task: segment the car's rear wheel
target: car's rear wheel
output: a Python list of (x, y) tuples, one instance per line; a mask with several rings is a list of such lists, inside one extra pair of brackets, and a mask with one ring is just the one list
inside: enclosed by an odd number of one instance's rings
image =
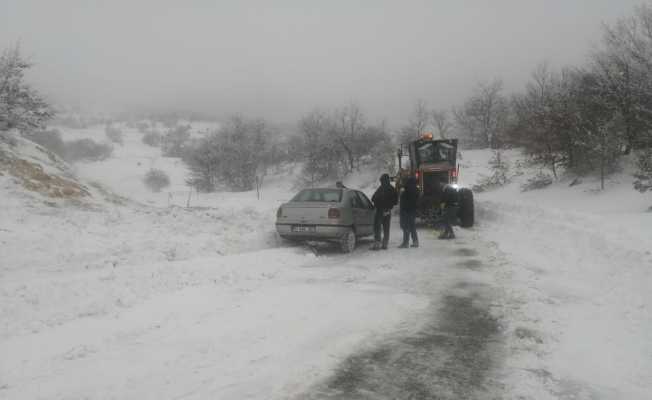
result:
[(352, 252), (355, 248), (357, 239), (354, 230), (351, 228), (349, 228), (346, 233), (344, 233), (340, 239), (340, 247), (343, 253), (348, 253)]

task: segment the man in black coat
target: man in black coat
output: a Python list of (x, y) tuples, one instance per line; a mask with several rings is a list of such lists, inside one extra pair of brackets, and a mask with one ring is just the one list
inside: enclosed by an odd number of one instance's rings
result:
[(412, 247), (418, 247), (419, 245), (416, 227), (416, 218), (417, 204), (419, 193), (417, 186), (417, 182), (415, 177), (410, 177), (406, 180), (406, 184), (404, 190), (401, 194), (400, 201), (400, 225), (403, 232), (403, 241), (399, 248), (405, 248), (409, 247), (409, 240), (411, 235), (412, 241)]
[[(372, 196), (372, 201), (376, 210), (374, 222), (374, 230), (375, 242), (371, 250), (387, 249), (389, 237), (391, 214), (391, 210), (397, 203), (398, 197), (395, 188), (391, 186), (389, 174), (383, 174), (380, 178), (381, 185)], [(381, 225), (383, 233), (381, 247)]]

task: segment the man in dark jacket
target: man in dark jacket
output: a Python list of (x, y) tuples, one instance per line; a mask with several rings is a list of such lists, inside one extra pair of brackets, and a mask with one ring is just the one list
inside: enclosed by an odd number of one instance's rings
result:
[(409, 240), (411, 235), (412, 241), (412, 247), (418, 247), (419, 245), (416, 229), (416, 220), (417, 202), (419, 194), (417, 186), (417, 182), (415, 177), (410, 177), (406, 180), (406, 184), (404, 190), (401, 194), (400, 201), (400, 225), (403, 232), (403, 241), (399, 248), (405, 248), (409, 247)]
[(382, 243), (382, 249), (387, 249), (389, 237), (391, 214), (392, 208), (396, 205), (398, 200), (396, 190), (390, 185), (390, 178), (388, 174), (383, 174), (380, 178), (381, 185), (372, 196), (372, 201), (376, 210), (374, 222), (374, 230), (375, 242), (371, 250), (379, 250), (381, 247), (381, 225), (383, 230)]
[(439, 239), (454, 239), (455, 235), (452, 226), (456, 221), (459, 208), (459, 195), (457, 190), (453, 185), (447, 184), (442, 187), (443, 198), (441, 206), (442, 206), (442, 220), (444, 231), (440, 234)]

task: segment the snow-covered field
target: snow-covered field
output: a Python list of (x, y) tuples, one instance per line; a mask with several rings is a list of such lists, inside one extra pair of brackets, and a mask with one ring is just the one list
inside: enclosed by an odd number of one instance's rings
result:
[[(459, 231), (456, 241), (437, 241), (434, 232), (422, 229), (420, 249), (398, 250), (399, 232), (394, 221), (392, 248), (386, 252), (368, 252), (364, 243), (350, 256), (325, 248), (317, 255), (307, 248), (282, 245), (275, 236), (273, 223), (277, 206), (293, 195), (294, 170), (288, 167), (266, 177), (259, 200), (255, 192), (202, 194), (189, 193), (182, 164), (141, 143), (141, 133), (125, 129), (125, 141), (108, 161), (76, 164), (73, 170), (92, 195), (81, 203), (45, 198), (24, 189), (5, 173), (0, 178), (0, 399), (118, 398), (261, 399), (288, 398), (370, 398), (375, 387), (379, 398), (408, 398), (420, 392), (443, 398), (604, 399), (646, 399), (652, 397), (652, 233), (652, 196), (634, 192), (627, 172), (611, 177), (604, 192), (597, 191), (598, 183), (590, 178), (571, 188), (564, 179), (543, 190), (520, 193), (519, 186), (532, 170), (526, 167), (507, 187), (477, 194), (477, 228)], [(462, 183), (472, 184), (487, 170), (488, 151), (467, 151), (462, 156)], [(169, 173), (173, 185), (160, 193), (150, 193), (141, 182), (146, 171), (153, 166)], [(376, 172), (353, 177), (344, 183), (372, 191)], [(103, 139), (103, 127), (88, 130), (64, 131), (64, 139), (91, 137)], [(506, 155), (513, 161), (521, 156), (515, 150)]]

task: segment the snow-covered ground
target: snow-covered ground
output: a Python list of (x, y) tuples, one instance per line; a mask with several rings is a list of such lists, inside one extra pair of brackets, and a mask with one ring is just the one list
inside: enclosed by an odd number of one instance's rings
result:
[[(627, 172), (612, 177), (603, 193), (593, 178), (571, 187), (563, 179), (547, 189), (521, 193), (519, 186), (534, 171), (526, 167), (507, 187), (477, 194), (477, 228), (459, 231), (456, 241), (437, 241), (434, 232), (422, 229), (420, 249), (396, 250), (400, 233), (394, 221), (392, 248), (385, 252), (367, 252), (364, 242), (351, 256), (326, 248), (317, 255), (307, 248), (282, 245), (276, 238), (273, 225), (276, 207), (294, 194), (294, 170), (288, 167), (265, 178), (260, 200), (255, 192), (202, 194), (189, 193), (182, 164), (141, 143), (142, 134), (125, 128), (125, 146), (116, 146), (113, 158), (102, 162), (76, 164), (74, 171), (93, 197), (80, 202), (46, 198), (23, 189), (8, 173), (0, 177), (0, 398), (188, 398), (192, 399), (355, 398), (408, 398), (419, 393), (443, 398), (606, 399), (646, 399), (652, 397), (652, 213), (644, 212), (652, 203), (651, 196), (633, 192)], [(462, 183), (473, 184), (487, 169), (488, 151), (463, 152)], [(147, 190), (141, 180), (149, 167), (161, 168), (171, 176), (172, 186), (157, 194)], [(344, 181), (348, 185), (373, 190), (378, 172), (367, 172)], [(65, 139), (85, 137), (104, 138), (103, 128), (63, 131)], [(60, 167), (42, 158), (48, 172)], [(512, 162), (521, 156), (515, 150), (506, 155)]]
[[(652, 196), (633, 191), (630, 169), (625, 166), (624, 172), (611, 176), (607, 181), (605, 191), (599, 191), (600, 184), (597, 177), (584, 178), (582, 182), (569, 187), (572, 179), (562, 179), (546, 189), (520, 192), (521, 183), (535, 172), (524, 167), (524, 175), (515, 177), (507, 187), (479, 194), (478, 219), (480, 223), (480, 236), (484, 241), (496, 243), (497, 255), (506, 261), (500, 273), (503, 284), (509, 289), (513, 307), (506, 307), (502, 312), (518, 336), (530, 337), (513, 343), (516, 355), (507, 364), (513, 375), (514, 394), (528, 396), (528, 381), (544, 381), (553, 398), (576, 395), (580, 398), (614, 398), (643, 399), (652, 397), (652, 250), (652, 212), (646, 212), (652, 204)], [(466, 156), (472, 175), (490, 157), (488, 152), (467, 152)], [(517, 173), (516, 162), (522, 156), (516, 151), (506, 154), (511, 161), (512, 173)], [(544, 394), (535, 392), (531, 397), (544, 398)]]

